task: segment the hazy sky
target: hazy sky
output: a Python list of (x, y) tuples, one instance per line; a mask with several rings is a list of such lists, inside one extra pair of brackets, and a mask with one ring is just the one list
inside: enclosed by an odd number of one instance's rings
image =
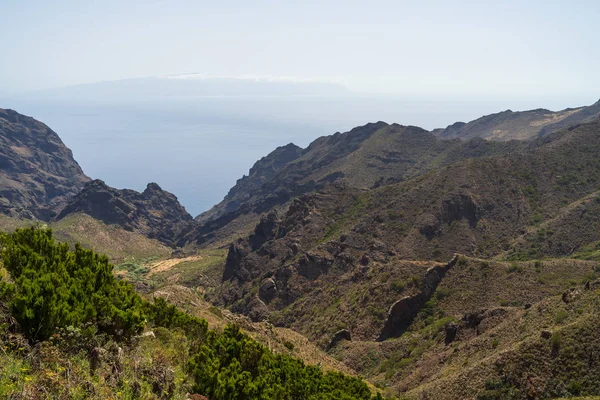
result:
[(600, 0), (562, 1), (547, 0), (507, 1), (324, 1), (159, 1), (3, 0), (0, 15), (0, 34), (3, 39), (0, 66), (0, 92), (21, 91), (116, 79), (195, 72), (218, 75), (258, 75), (295, 76), (342, 83), (355, 91), (446, 96), (482, 95), (501, 96), (539, 95), (599, 97), (600, 79)]

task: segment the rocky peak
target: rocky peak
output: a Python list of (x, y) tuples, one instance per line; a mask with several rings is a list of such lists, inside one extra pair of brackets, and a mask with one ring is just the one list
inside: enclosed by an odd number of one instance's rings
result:
[(264, 183), (270, 180), (286, 165), (301, 156), (303, 149), (290, 142), (289, 144), (277, 148), (266, 156), (256, 162), (251, 168), (248, 176), (244, 176), (236, 181), (236, 185), (232, 187), (222, 202), (213, 207), (212, 209), (197, 216), (196, 220), (203, 223), (214, 220), (228, 213), (236, 211), (247, 197), (249, 193), (259, 189)]
[[(270, 209), (274, 206), (283, 204), (292, 198), (312, 191), (329, 182), (345, 176), (342, 171), (332, 171), (330, 175), (328, 169), (332, 164), (360, 148), (361, 144), (371, 137), (377, 131), (389, 125), (382, 121), (357, 127), (345, 133), (337, 133), (331, 136), (324, 136), (315, 140), (304, 150), (294, 144), (290, 144), (278, 148), (256, 163), (250, 170), (249, 175), (241, 178), (229, 192), (222, 202), (218, 204), (208, 211), (196, 217), (197, 222), (204, 223), (216, 220), (228, 214), (232, 214), (243, 208), (252, 210), (257, 213), (262, 213)], [(309, 178), (316, 173), (322, 173), (326, 176), (316, 181)]]
[(36, 218), (47, 221), (53, 217), (83, 186), (89, 180), (73, 157), (71, 150), (66, 147), (57, 134), (44, 124), (32, 118), (11, 110), (0, 109), (0, 213), (23, 218)]
[(62, 218), (70, 214), (79, 212), (87, 214), (106, 223), (119, 225), (130, 231), (136, 231), (151, 238), (155, 238), (168, 245), (174, 246), (177, 239), (191, 229), (195, 224), (192, 217), (178, 201), (175, 195), (161, 189), (157, 183), (150, 183), (142, 193), (132, 190), (118, 190), (107, 185), (101, 180), (92, 180), (83, 189), (64, 209), (57, 218)]
[(154, 182), (150, 182), (152, 183), (148, 183), (146, 188), (143, 193), (146, 195), (155, 192), (161, 192), (163, 191), (161, 187), (156, 183)]

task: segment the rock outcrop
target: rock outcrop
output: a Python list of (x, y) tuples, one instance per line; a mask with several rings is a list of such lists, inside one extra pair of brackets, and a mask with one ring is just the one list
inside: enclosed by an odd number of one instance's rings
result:
[(482, 211), (480, 207), (469, 193), (452, 193), (442, 201), (441, 214), (441, 221), (448, 224), (463, 219), (467, 219), (471, 228), (476, 227), (477, 223), (481, 218)]
[(0, 109), (0, 213), (15, 217), (49, 221), (63, 208), (72, 197), (76, 195), (89, 180), (73, 157), (71, 150), (65, 146), (57, 134), (44, 124), (30, 117), (22, 115), (12, 110)]
[(421, 285), (420, 292), (414, 295), (405, 297), (393, 303), (388, 312), (388, 316), (384, 326), (377, 340), (382, 341), (391, 338), (401, 336), (412, 322), (426, 302), (430, 300), (437, 287), (443, 278), (447, 271), (451, 269), (458, 261), (458, 255), (455, 255), (450, 262), (444, 265), (430, 268), (426, 273)]
[(176, 245), (177, 239), (181, 237), (195, 225), (192, 217), (178, 201), (174, 195), (161, 189), (156, 183), (150, 183), (142, 193), (127, 189), (120, 190), (110, 187), (100, 180), (95, 180), (88, 183), (79, 194), (72, 199), (59, 215), (58, 219), (74, 213), (83, 213), (109, 224), (116, 224), (127, 230), (141, 233), (150, 238), (156, 239), (170, 246)]
[(342, 329), (336, 332), (335, 332), (328, 346), (327, 345), (327, 350), (334, 348), (337, 344), (343, 340), (351, 341), (351, 332), (346, 329)]

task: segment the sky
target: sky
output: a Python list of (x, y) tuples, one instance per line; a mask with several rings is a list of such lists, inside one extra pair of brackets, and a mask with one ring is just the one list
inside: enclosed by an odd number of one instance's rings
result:
[(197, 1), (179, 0), (161, 1), (1, 0), (0, 34), (3, 39), (0, 67), (0, 93), (12, 93), (109, 80), (188, 73), (233, 76), (249, 75), (270, 76), (290, 76), (342, 84), (356, 92), (446, 97), (485, 96), (497, 97), (548, 96), (582, 99), (599, 99), (600, 71), (600, 2), (596, 0), (460, 1), (312, 1)]

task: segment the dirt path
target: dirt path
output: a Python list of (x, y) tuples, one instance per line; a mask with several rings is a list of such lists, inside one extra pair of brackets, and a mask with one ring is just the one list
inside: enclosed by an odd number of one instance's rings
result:
[(162, 260), (150, 265), (150, 270), (147, 276), (157, 273), (169, 270), (180, 263), (190, 261), (198, 261), (204, 257), (198, 255), (196, 256), (191, 256), (183, 258), (177, 258)]

